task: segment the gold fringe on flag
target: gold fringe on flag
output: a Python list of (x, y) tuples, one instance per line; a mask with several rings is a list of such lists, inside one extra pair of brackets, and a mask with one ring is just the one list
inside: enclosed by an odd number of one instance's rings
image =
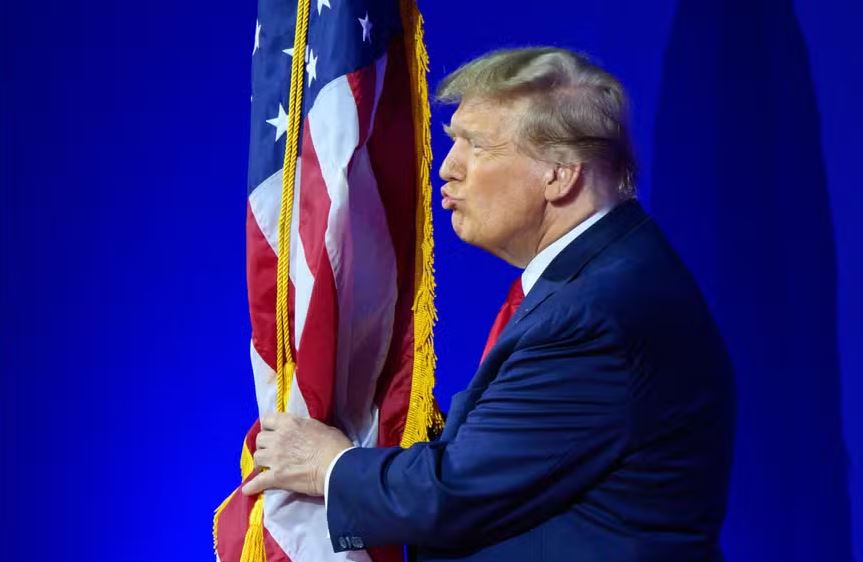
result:
[(414, 326), (414, 354), (410, 401), (401, 443), (401, 447), (408, 447), (417, 442), (428, 440), (429, 429), (439, 431), (443, 426), (443, 419), (434, 401), (433, 393), (436, 359), (433, 342), (433, 329), (437, 316), (434, 301), (435, 292), (432, 224), (430, 211), (431, 199), (430, 169), (432, 161), (428, 88), (427, 81), (428, 55), (424, 42), (424, 23), (415, 0), (401, 0), (400, 10), (404, 35), (406, 59), (410, 75), (415, 144), (417, 181), (415, 283), (414, 300), (412, 305)]
[(218, 524), (222, 513), (228, 504), (234, 496), (236, 490), (224, 499), (220, 505), (216, 508), (213, 520), (213, 534), (214, 550), (218, 556), (217, 546), (218, 538)]

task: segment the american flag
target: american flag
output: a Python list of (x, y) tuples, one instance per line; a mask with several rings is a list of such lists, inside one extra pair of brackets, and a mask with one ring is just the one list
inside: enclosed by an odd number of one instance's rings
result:
[[(413, 1), (312, 0), (308, 8), (308, 29), (305, 52), (294, 52), (298, 4), (292, 0), (259, 0), (253, 52), (253, 85), (247, 219), (247, 273), (252, 331), (251, 356), (259, 414), (278, 410), (276, 300), (280, 210), (289, 126), (289, 106), (292, 59), (301, 56), (304, 70), (301, 114), (290, 226), (288, 305), (290, 355), (297, 365), (287, 397), (286, 411), (338, 426), (359, 446), (405, 446), (415, 441), (437, 420), (430, 391), (434, 361), (430, 329), (434, 317), (428, 175), (429, 162), (425, 59), (419, 14)], [(334, 554), (328, 535), (323, 500), (275, 490), (265, 492), (261, 502), (235, 491), (219, 506), (214, 524), (217, 557), (223, 562), (253, 561), (401, 560), (399, 547)], [(244, 482), (250, 477), (257, 423), (246, 436), (241, 463)]]

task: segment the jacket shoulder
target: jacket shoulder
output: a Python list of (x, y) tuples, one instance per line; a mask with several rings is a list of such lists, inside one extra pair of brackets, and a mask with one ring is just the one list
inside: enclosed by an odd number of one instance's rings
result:
[(525, 347), (540, 347), (567, 340), (598, 339), (623, 352), (642, 367), (688, 366), (700, 369), (705, 361), (713, 361), (728, 372), (727, 351), (706, 302), (693, 277), (654, 222), (648, 220), (625, 236), (606, 247), (565, 283), (561, 283), (552, 295), (527, 317), (527, 325), (516, 331), (518, 337), (510, 351)]

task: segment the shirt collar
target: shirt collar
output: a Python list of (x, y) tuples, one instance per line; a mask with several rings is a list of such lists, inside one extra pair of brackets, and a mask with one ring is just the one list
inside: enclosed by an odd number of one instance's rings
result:
[(606, 215), (611, 209), (611, 207), (606, 207), (598, 211), (576, 226), (561, 237), (545, 248), (532, 259), (524, 270), (521, 277), (523, 293), (527, 295), (549, 265), (559, 253), (573, 241)]

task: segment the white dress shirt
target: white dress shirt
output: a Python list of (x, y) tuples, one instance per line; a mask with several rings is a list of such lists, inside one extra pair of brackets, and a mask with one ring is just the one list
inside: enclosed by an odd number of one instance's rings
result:
[(529, 263), (523, 271), (521, 278), (523, 293), (526, 296), (550, 264), (560, 253), (565, 248), (574, 240), (603, 218), (611, 209), (605, 208), (598, 211), (579, 224), (538, 253)]
[[(552, 261), (573, 241), (604, 217), (612, 208), (603, 208), (592, 215), (538, 253), (529, 263), (523, 271), (521, 278), (523, 292), (526, 296)], [(329, 464), (325, 477), (325, 487), (324, 492), (325, 508), (326, 510), (330, 477), (336, 463), (343, 454), (355, 447), (350, 447), (340, 452)]]

